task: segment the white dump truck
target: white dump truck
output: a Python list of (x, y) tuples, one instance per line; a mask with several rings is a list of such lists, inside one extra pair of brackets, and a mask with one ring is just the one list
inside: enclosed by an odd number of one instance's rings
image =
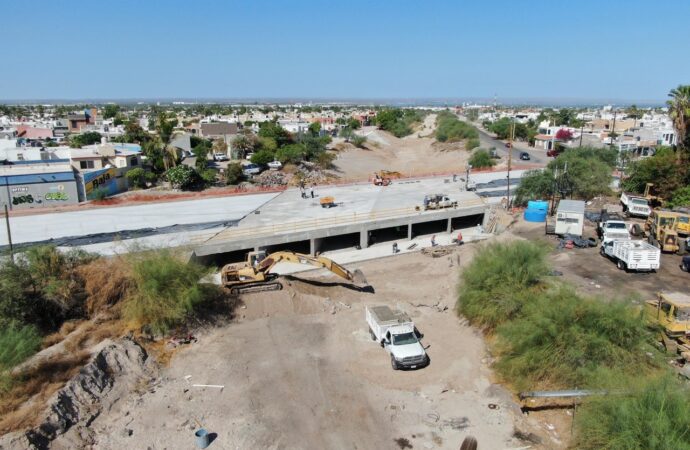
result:
[(629, 216), (648, 217), (652, 210), (647, 199), (633, 194), (623, 192), (620, 198), (620, 202), (623, 207), (624, 213)]
[(414, 323), (407, 314), (399, 310), (392, 310), (387, 306), (368, 306), (366, 310), (366, 319), (372, 340), (379, 342), (390, 355), (391, 365), (394, 370), (405, 368), (413, 369), (425, 366), (429, 363), (429, 359), (420, 341), (421, 337), (415, 327)]
[(642, 240), (613, 240), (602, 245), (600, 251), (603, 256), (607, 257), (616, 262), (618, 268), (622, 270), (641, 271), (654, 271), (660, 268), (660, 249)]

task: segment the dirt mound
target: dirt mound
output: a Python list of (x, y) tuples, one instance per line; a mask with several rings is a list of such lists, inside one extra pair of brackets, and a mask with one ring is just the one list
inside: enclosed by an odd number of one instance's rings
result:
[(111, 410), (117, 401), (129, 394), (142, 379), (150, 378), (153, 372), (153, 367), (145, 350), (137, 343), (128, 339), (118, 341), (106, 340), (100, 344), (100, 348), (86, 366), (50, 399), (38, 426), (27, 431), (11, 433), (0, 438), (0, 448), (9, 450), (32, 448), (42, 449), (49, 448), (54, 440), (59, 439), (61, 448), (82, 448), (95, 442), (93, 432), (88, 426), (103, 412)]

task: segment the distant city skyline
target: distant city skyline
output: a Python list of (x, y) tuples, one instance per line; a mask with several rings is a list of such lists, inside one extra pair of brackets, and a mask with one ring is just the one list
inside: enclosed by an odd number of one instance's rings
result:
[(355, 1), (332, 3), (312, 0), (273, 3), (259, 0), (250, 2), (202, 1), (191, 6), (182, 1), (94, 3), (87, 8), (72, 8), (60, 1), (29, 1), (3, 4), (4, 17), (24, 19), (5, 21), (0, 30), (5, 70), (0, 71), (0, 102), (141, 100), (146, 101), (186, 99), (200, 101), (235, 99), (263, 102), (271, 100), (403, 102), (497, 100), (502, 104), (569, 105), (577, 106), (607, 104), (663, 105), (669, 90), (690, 81), (690, 47), (685, 20), (690, 14), (690, 2), (675, 0), (654, 3), (637, 0), (558, 2), (539, 0), (521, 3), (505, 0), (467, 4), (445, 0), (424, 4), (408, 1), (392, 3)]

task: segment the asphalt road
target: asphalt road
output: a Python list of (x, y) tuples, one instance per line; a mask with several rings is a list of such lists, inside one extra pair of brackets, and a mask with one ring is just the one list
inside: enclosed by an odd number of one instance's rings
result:
[[(520, 142), (513, 142), (513, 152), (512, 154), (513, 162), (521, 162), (539, 165), (546, 165), (550, 159), (545, 154), (544, 150), (529, 147), (526, 143)], [(499, 155), (504, 159), (508, 157), (508, 148), (505, 147), (505, 141), (496, 139), (477, 125), (473, 123), (478, 130), (481, 148), (489, 149), (495, 147)], [(519, 157), (521, 152), (527, 152), (530, 156), (530, 161), (520, 161)], [(460, 119), (471, 123), (465, 117), (460, 116)]]

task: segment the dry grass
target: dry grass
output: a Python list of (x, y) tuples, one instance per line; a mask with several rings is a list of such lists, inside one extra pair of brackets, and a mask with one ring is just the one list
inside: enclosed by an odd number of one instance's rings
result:
[(43, 348), (47, 348), (52, 346), (61, 342), (71, 333), (84, 323), (84, 321), (78, 320), (72, 320), (64, 323), (61, 327), (58, 332), (49, 335), (44, 338), (43, 343)]
[(86, 308), (89, 317), (94, 317), (100, 313), (112, 312), (116, 316), (120, 315), (116, 307), (114, 310), (112, 307), (120, 302), (124, 297), (132, 284), (130, 272), (126, 261), (119, 257), (108, 259), (102, 258), (83, 266), (78, 269), (79, 276), (83, 279), (85, 291), (87, 295)]
[(61, 355), (29, 369), (21, 375), (13, 387), (0, 398), (0, 435), (13, 431), (37, 425), (41, 416), (37, 412), (42, 411), (53, 394), (63, 387), (68, 380), (76, 375), (90, 357), (89, 352), (80, 352), (75, 354)]

